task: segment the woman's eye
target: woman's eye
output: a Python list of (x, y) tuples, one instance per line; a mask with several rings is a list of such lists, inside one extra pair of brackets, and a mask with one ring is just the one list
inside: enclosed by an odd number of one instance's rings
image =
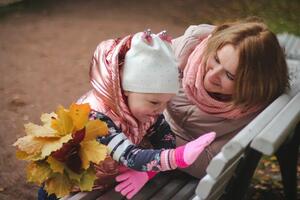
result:
[(226, 71), (226, 75), (229, 80), (234, 81), (234, 77), (231, 73), (227, 72)]
[(220, 64), (219, 58), (218, 57), (216, 53), (214, 57), (214, 58), (217, 63)]

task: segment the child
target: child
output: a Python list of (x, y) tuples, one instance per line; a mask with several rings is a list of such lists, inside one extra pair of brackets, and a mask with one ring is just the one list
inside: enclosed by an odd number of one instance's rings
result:
[[(175, 148), (175, 140), (174, 136), (161, 113), (165, 108), (167, 103), (177, 92), (179, 88), (179, 80), (178, 67), (170, 45), (170, 38), (165, 32), (155, 35), (148, 31), (135, 34), (132, 38), (128, 36), (120, 40), (109, 40), (101, 43), (97, 48), (94, 54), (90, 72), (91, 80), (94, 89), (82, 97), (78, 102), (81, 103), (90, 103), (93, 110), (91, 114), (91, 118), (100, 118), (108, 123), (111, 135), (97, 139), (102, 143), (108, 145), (108, 149), (110, 154), (113, 159), (132, 169), (140, 171), (162, 171), (174, 169), (177, 167), (185, 167), (191, 164), (202, 151), (214, 138), (214, 133), (209, 134), (202, 137), (183, 147)], [(137, 147), (141, 142), (141, 140), (147, 138), (155, 149), (144, 149)], [(133, 196), (132, 191), (122, 191), (127, 187), (116, 186), (116, 189), (129, 197)], [(154, 173), (144, 173), (149, 179)], [(117, 180), (123, 180), (121, 175)], [(140, 187), (145, 184), (138, 183)]]
[[(215, 136), (215, 133), (206, 134), (191, 142), (182, 147), (175, 147), (175, 138), (164, 118), (162, 113), (168, 102), (177, 92), (179, 88), (179, 78), (178, 67), (170, 45), (170, 37), (164, 32), (157, 34), (152, 34), (149, 30), (147, 31), (138, 33), (133, 36), (128, 36), (122, 39), (104, 41), (97, 47), (92, 60), (90, 71), (90, 76), (93, 89), (79, 99), (77, 103), (89, 103), (92, 109), (90, 116), (93, 119), (100, 119), (106, 122), (109, 128), (109, 135), (96, 139), (101, 143), (107, 145), (109, 154), (114, 160), (130, 169), (115, 178), (120, 183), (116, 186), (116, 190), (128, 198), (133, 197), (143, 186), (152, 177), (159, 171), (163, 171), (186, 167), (192, 164), (205, 147), (211, 143)], [(96, 188), (103, 188), (105, 174), (109, 174), (108, 171), (115, 171), (116, 165), (111, 165), (110, 170), (104, 167), (105, 163), (112, 161), (108, 159), (96, 166), (98, 178), (100, 182), (96, 183)], [(146, 143), (148, 143), (148, 147), (144, 148)]]

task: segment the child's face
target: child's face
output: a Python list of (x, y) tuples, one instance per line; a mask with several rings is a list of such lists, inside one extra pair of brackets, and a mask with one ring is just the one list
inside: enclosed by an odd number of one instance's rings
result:
[(127, 103), (130, 110), (133, 115), (137, 120), (141, 122), (145, 122), (149, 121), (151, 117), (155, 117), (162, 113), (164, 109), (165, 109), (167, 104), (175, 94), (160, 93), (139, 93), (129, 92), (125, 91), (125, 96), (127, 96)]

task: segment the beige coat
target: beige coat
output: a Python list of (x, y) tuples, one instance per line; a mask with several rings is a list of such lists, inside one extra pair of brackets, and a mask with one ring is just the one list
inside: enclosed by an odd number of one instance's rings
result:
[[(178, 147), (198, 137), (203, 134), (214, 130), (217, 134), (215, 141), (202, 153), (194, 164), (183, 170), (196, 177), (200, 178), (205, 175), (205, 170), (210, 161), (220, 150), (224, 144), (228, 141), (246, 125), (257, 115), (257, 113), (238, 119), (228, 119), (211, 115), (204, 112), (190, 102), (187, 98), (182, 88), (179, 93), (169, 104), (164, 114), (172, 129), (176, 135), (176, 143)], [(190, 26), (186, 31), (184, 35), (172, 41), (175, 54), (179, 61), (181, 69), (183, 69), (191, 52), (192, 52), (196, 45), (210, 33), (214, 27), (209, 25), (201, 25), (197, 26)]]

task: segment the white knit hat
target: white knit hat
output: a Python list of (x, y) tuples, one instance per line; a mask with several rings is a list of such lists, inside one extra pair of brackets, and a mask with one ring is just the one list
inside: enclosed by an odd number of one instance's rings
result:
[(151, 34), (150, 30), (146, 31), (137, 33), (133, 36), (131, 43), (131, 47), (125, 56), (125, 61), (124, 61), (122, 77), (121, 76), (123, 90), (128, 91), (142, 93), (177, 93), (179, 88), (179, 78), (178, 65), (171, 47), (169, 39), (165, 32), (157, 34)]

